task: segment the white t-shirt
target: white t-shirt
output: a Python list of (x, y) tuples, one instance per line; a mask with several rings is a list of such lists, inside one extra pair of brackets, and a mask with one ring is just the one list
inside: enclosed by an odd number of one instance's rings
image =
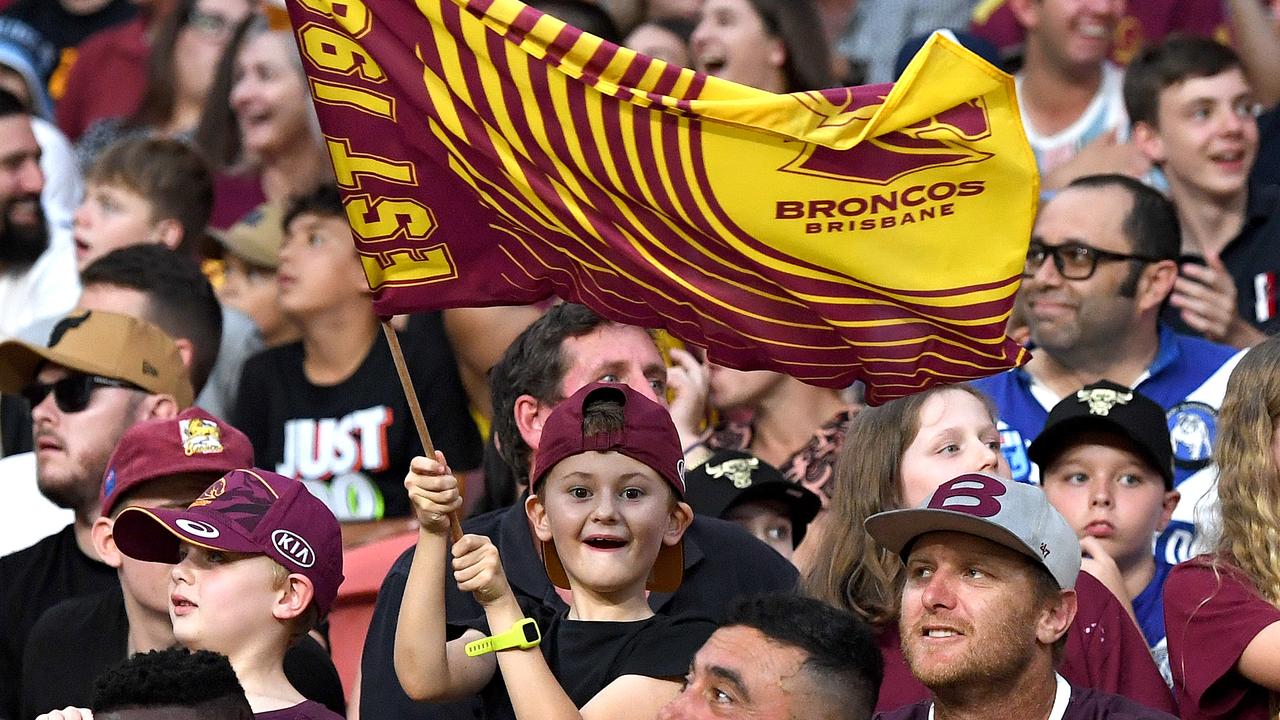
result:
[[(1117, 130), (1117, 140), (1124, 141), (1128, 139), (1129, 121), (1124, 104), (1122, 90), (1124, 71), (1107, 62), (1103, 68), (1102, 81), (1097, 92), (1087, 108), (1076, 121), (1059, 132), (1051, 135), (1041, 134), (1032, 126), (1027, 114), (1022, 114), (1023, 125), (1029, 142), (1035, 154), (1038, 167), (1042, 175), (1054, 170), (1075, 156), (1081, 148), (1096, 138), (1113, 129)], [(1017, 92), (1020, 97), (1023, 90), (1023, 76), (1020, 72), (1015, 78)]]

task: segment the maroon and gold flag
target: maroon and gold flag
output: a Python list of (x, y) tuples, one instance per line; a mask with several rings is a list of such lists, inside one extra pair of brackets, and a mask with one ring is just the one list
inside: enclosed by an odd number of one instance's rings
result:
[(1024, 361), (1025, 351), (1003, 334), (1024, 260), (1037, 194), (1037, 172), (1016, 111), (1011, 79), (942, 36), (928, 42), (897, 84), (776, 95), (679, 68), (597, 39), (513, 0), (289, 0), (289, 10), (325, 137), (378, 312), (386, 315), (449, 307), (532, 303), (556, 294), (623, 323), (666, 329), (731, 368), (777, 370), (818, 385), (838, 387), (863, 379), (872, 403), (904, 395), (930, 385), (987, 376)]

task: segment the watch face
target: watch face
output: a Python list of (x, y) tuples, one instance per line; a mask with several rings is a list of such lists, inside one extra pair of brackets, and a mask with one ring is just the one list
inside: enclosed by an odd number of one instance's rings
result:
[(536, 624), (530, 622), (522, 625), (522, 629), (525, 637), (525, 641), (531, 643), (539, 640), (539, 632)]

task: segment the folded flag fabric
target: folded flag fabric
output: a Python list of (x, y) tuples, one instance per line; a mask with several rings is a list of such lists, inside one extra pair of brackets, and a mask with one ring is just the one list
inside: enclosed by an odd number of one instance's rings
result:
[(898, 83), (777, 95), (666, 64), (587, 34), (513, 0), (291, 0), (288, 7), (327, 145), (378, 312), (385, 315), (452, 307), (532, 303), (554, 295), (589, 306), (616, 322), (666, 329), (728, 367), (777, 370), (814, 384), (838, 388), (862, 379), (873, 404), (927, 387), (990, 375), (1025, 361), (1027, 352), (1004, 334), (1024, 260), (1039, 187), (1035, 164), (1018, 117), (1011, 78), (939, 34), (926, 43)]

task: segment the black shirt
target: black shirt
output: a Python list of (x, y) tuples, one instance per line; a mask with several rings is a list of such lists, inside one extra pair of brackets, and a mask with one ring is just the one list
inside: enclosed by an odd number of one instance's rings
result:
[[(385, 340), (379, 333), (358, 369), (349, 377), (336, 385), (318, 386), (307, 380), (303, 367), (304, 354), (302, 342), (265, 350), (245, 362), (231, 423), (247, 435), (254, 447), (257, 465), (303, 481), (343, 521), (371, 520), (409, 515), (410, 509), (402, 482), (412, 458), (423, 452)], [(407, 330), (399, 336), (434, 446), (444, 452), (452, 468), (466, 472), (481, 465), (482, 445), (437, 314), (413, 317)]]
[[(735, 524), (698, 515), (684, 536), (684, 578), (676, 593), (650, 593), (649, 604), (657, 613), (672, 617), (683, 615), (705, 617), (720, 623), (737, 598), (757, 593), (794, 591), (798, 573), (786, 559)], [(381, 586), (362, 657), (361, 716), (364, 720), (402, 719), (445, 720), (477, 717), (478, 705), (474, 700), (437, 706), (414, 702), (403, 692), (396, 677), (393, 662), (393, 648), (399, 609), (413, 555), (412, 547), (397, 560)], [(528, 612), (541, 606), (558, 615), (567, 610), (547, 576), (528, 529), (522, 501), (513, 506), (472, 518), (463, 523), (464, 532), (488, 536), (499, 549), (506, 576), (520, 605)], [(470, 594), (457, 591), (450, 573), (446, 573), (446, 618), (457, 625), (484, 615), (482, 609)]]
[(134, 17), (138, 8), (129, 0), (112, 0), (101, 9), (86, 15), (78, 15), (68, 12), (58, 0), (17, 0), (3, 14), (23, 20), (34, 28), (50, 43), (60, 50), (78, 45), (90, 35), (98, 31), (124, 22)]
[[(126, 660), (129, 625), (122, 591), (118, 586), (112, 590), (59, 603), (44, 613), (31, 630), (23, 656), (26, 673), (22, 689), (21, 718), (29, 719), (46, 712), (68, 706), (89, 707), (93, 696), (93, 684), (99, 673)], [(345, 712), (341, 680), (325, 649), (308, 634), (298, 640), (285, 654), (283, 665), (287, 679), (305, 697), (317, 701), (337, 713)]]
[(0, 558), (0, 719), (15, 720), (19, 719), (19, 691), (23, 678), (22, 655), (29, 631), (47, 609), (66, 599), (102, 592), (118, 586), (117, 570), (85, 555), (76, 543), (73, 526), (69, 526), (25, 549)]

